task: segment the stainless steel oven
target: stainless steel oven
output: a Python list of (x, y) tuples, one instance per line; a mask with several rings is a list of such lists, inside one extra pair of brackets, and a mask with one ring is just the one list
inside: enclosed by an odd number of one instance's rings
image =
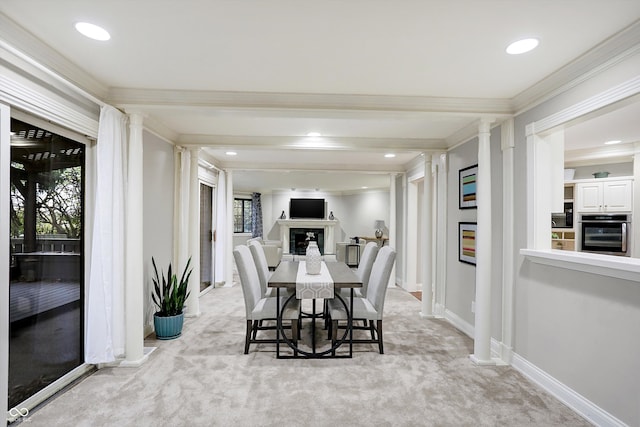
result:
[(630, 256), (630, 235), (631, 215), (621, 214), (582, 214), (580, 221), (581, 236), (580, 249), (581, 251), (623, 256)]

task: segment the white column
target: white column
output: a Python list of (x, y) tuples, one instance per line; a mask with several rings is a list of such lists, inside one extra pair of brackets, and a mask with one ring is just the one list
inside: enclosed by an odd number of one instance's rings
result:
[(447, 235), (447, 175), (448, 169), (447, 158), (447, 154), (439, 154), (436, 162), (437, 168), (436, 173), (437, 179), (435, 187), (436, 204), (436, 221), (434, 241), (434, 251), (436, 256), (435, 267), (436, 277), (434, 294), (434, 315), (437, 317), (444, 317), (445, 309), (446, 283), (446, 257), (448, 244)]
[[(200, 315), (199, 303), (200, 283), (200, 238), (199, 234), (200, 226), (200, 199), (198, 167), (199, 151), (201, 149), (197, 148), (189, 148), (190, 159), (189, 174), (189, 203), (188, 244), (189, 248), (188, 252), (191, 259), (191, 266), (193, 270), (188, 284), (190, 294), (186, 304), (185, 316), (195, 317)], [(184, 264), (178, 272), (178, 280), (180, 279), (184, 266)]]
[(513, 325), (514, 287), (514, 187), (513, 183), (514, 177), (514, 122), (512, 118), (501, 124), (501, 142), (503, 169), (503, 250), (502, 257), (503, 261), (502, 280), (502, 333), (501, 358), (504, 363), (511, 363), (513, 347)]
[(415, 180), (407, 182), (405, 194), (406, 206), (405, 222), (408, 230), (412, 230), (404, 235), (405, 246), (406, 250), (403, 254), (403, 258), (406, 266), (406, 273), (404, 277), (404, 289), (411, 292), (418, 290), (418, 270), (420, 263), (418, 259), (419, 253), (418, 249), (421, 237), (417, 232), (419, 223), (422, 219), (418, 218), (419, 206), (418, 184)]
[(233, 183), (233, 174), (231, 170), (227, 171), (226, 183), (227, 187), (226, 191), (227, 195), (227, 222), (225, 232), (227, 237), (226, 244), (226, 269), (225, 273), (226, 281), (225, 286), (233, 286), (233, 207), (234, 200)]
[(478, 167), (477, 188), (477, 221), (476, 244), (476, 289), (475, 312), (474, 343), (474, 352), (470, 358), (477, 364), (495, 364), (491, 359), (490, 349), (491, 335), (491, 266), (492, 260), (491, 251), (492, 247), (491, 210), (491, 189), (490, 138), (490, 122), (482, 120), (479, 127)]
[(175, 182), (174, 189), (175, 193), (174, 202), (174, 252), (173, 265), (177, 267), (176, 271), (182, 271), (190, 255), (189, 238), (189, 218), (190, 176), (191, 152), (183, 148), (177, 148), (174, 150), (175, 156)]
[(433, 285), (432, 281), (433, 263), (432, 243), (433, 235), (432, 231), (433, 225), (433, 217), (432, 213), (433, 205), (433, 200), (432, 161), (432, 155), (425, 152), (424, 158), (423, 206), (422, 225), (421, 248), (422, 258), (419, 262), (422, 266), (422, 308), (421, 315), (427, 317), (433, 317)]
[(632, 227), (631, 256), (635, 258), (640, 258), (640, 222), (638, 222), (636, 218), (640, 218), (640, 143), (636, 142), (634, 145), (634, 150), (633, 173), (634, 177), (633, 184), (633, 215), (632, 220), (634, 220), (634, 227)]
[[(396, 188), (397, 174), (390, 174), (390, 181), (389, 202), (390, 206), (389, 221), (389, 245), (395, 249), (397, 248), (396, 226)], [(396, 280), (396, 264), (394, 263), (390, 277), (389, 286), (395, 286)]]
[(126, 224), (125, 261), (126, 265), (125, 270), (125, 361), (122, 365), (131, 366), (137, 366), (144, 361), (144, 318), (143, 313), (144, 309), (143, 236), (143, 115), (133, 112), (129, 117), (130, 130), (127, 164)]

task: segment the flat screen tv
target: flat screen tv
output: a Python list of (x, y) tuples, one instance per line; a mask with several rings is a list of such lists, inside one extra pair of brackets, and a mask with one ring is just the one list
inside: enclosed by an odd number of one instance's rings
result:
[(292, 198), (290, 201), (290, 219), (325, 219), (325, 199), (296, 198)]

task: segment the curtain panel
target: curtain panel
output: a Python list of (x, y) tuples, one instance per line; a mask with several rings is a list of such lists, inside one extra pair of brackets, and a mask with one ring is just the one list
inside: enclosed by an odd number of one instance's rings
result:
[(251, 219), (252, 237), (263, 237), (263, 225), (262, 214), (261, 197), (261, 193), (252, 193), (252, 202)]
[(96, 150), (96, 185), (93, 230), (91, 241), (91, 264), (87, 295), (85, 362), (95, 364), (112, 362), (118, 357), (124, 355), (125, 349), (124, 279), (125, 273), (125, 215), (124, 211), (125, 203), (127, 128), (127, 117), (113, 107), (103, 105), (101, 109)]

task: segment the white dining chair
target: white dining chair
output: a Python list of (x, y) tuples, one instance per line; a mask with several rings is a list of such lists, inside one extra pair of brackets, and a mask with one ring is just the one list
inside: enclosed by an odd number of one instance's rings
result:
[[(237, 266), (245, 302), (246, 316), (246, 332), (244, 353), (248, 354), (250, 344), (259, 343), (276, 343), (276, 339), (257, 339), (258, 331), (276, 329), (276, 326), (262, 326), (262, 320), (277, 320), (277, 298), (263, 296), (262, 289), (257, 269), (249, 247), (240, 244), (233, 251), (234, 258)], [(290, 321), (291, 339), (295, 343), (298, 337), (299, 301), (294, 298), (287, 306), (282, 316), (282, 320)], [(281, 297), (281, 308), (287, 297)]]
[[(396, 255), (395, 251), (388, 245), (379, 250), (372, 267), (365, 297), (354, 297), (352, 319), (368, 321), (369, 326), (353, 326), (354, 329), (366, 329), (370, 331), (371, 339), (354, 339), (352, 343), (378, 343), (380, 355), (384, 353), (383, 342), (383, 331), (382, 324), (384, 304), (386, 292)], [(332, 343), (336, 343), (339, 321), (347, 321), (347, 312), (342, 302), (335, 298), (328, 301), (328, 315), (330, 320), (329, 333)], [(345, 297), (345, 303), (349, 306), (349, 299)], [(342, 330), (347, 325), (341, 325)]]
[(256, 241), (249, 241), (247, 244), (254, 260), (260, 282), (261, 290), (261, 297), (271, 296), (270, 290), (268, 287), (268, 281), (272, 273), (269, 269), (264, 249), (260, 243)]
[(362, 287), (354, 289), (354, 294), (359, 297), (366, 297), (368, 286), (373, 265), (379, 251), (379, 248), (376, 242), (370, 242), (365, 245), (356, 273), (358, 277), (362, 282)]

